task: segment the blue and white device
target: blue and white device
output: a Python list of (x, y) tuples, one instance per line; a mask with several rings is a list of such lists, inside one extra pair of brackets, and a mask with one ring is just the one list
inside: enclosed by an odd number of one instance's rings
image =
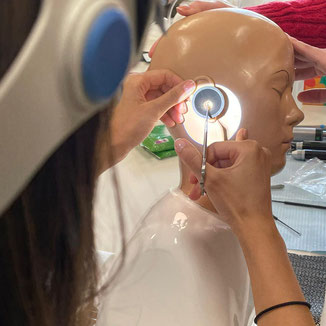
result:
[(41, 9), (31, 32), (19, 54), (0, 83), (0, 215), (10, 204), (58, 146), (81, 125), (100, 110), (105, 108), (125, 75), (131, 63), (135, 63), (143, 32), (154, 16), (160, 0), (43, 0)]

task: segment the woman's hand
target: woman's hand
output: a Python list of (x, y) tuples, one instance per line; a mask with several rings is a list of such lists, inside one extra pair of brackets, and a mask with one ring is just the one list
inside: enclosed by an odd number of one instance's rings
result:
[(111, 143), (114, 154), (114, 162), (116, 163), (125, 157), (129, 151), (146, 138), (153, 128), (159, 119), (168, 126), (171, 127), (184, 121), (183, 115), (187, 110), (184, 102), (192, 93), (195, 89), (195, 82), (191, 80), (184, 81), (178, 76), (168, 70), (153, 70), (144, 73), (136, 74), (130, 74), (126, 79), (123, 85), (123, 93), (120, 101), (114, 110), (110, 125)]
[[(318, 76), (326, 75), (326, 49), (322, 49), (308, 45), (294, 38), (289, 36), (289, 40), (290, 39), (295, 51), (295, 64), (296, 72), (295, 74), (296, 80), (302, 80), (312, 78)], [(326, 103), (326, 89), (312, 89), (299, 93), (298, 98), (301, 102), (310, 103)]]
[(177, 7), (177, 12), (181, 15), (185, 16), (189, 16), (200, 12), (213, 9), (226, 8), (230, 8), (234, 7), (234, 6), (227, 2), (221, 1), (210, 2), (200, 1), (196, 1), (189, 4), (190, 5), (181, 6)]
[[(235, 141), (220, 142), (212, 144), (208, 149), (208, 157), (206, 169), (205, 189), (209, 198), (219, 214), (219, 217), (229, 224), (238, 238), (246, 260), (250, 276), (256, 311), (259, 312), (277, 304), (290, 301), (301, 301), (305, 300), (290, 264), (285, 245), (276, 227), (272, 216), (271, 205), (270, 177), (271, 171), (271, 161), (270, 152), (254, 141), (247, 140), (246, 130), (242, 129), (238, 133)], [(258, 325), (277, 325), (302, 326), (315, 325), (308, 308), (298, 305), (275, 310), (262, 316)], [(198, 180), (200, 176), (201, 162), (202, 158), (199, 152), (191, 143), (184, 139), (178, 139), (175, 144), (176, 149), (180, 158), (193, 172)]]
[[(253, 221), (253, 223), (269, 225), (274, 222), (272, 217), (271, 204), (271, 193), (270, 186), (271, 166), (270, 151), (260, 146), (256, 141), (246, 140), (245, 134), (245, 130), (241, 129), (237, 135), (236, 141), (218, 142), (213, 144), (208, 147), (208, 152), (206, 170), (205, 189), (209, 198), (222, 219), (229, 224), (236, 234), (243, 229), (243, 225), (248, 224), (248, 222)], [(195, 178), (199, 181), (202, 157), (198, 151), (191, 143), (184, 139), (178, 139), (175, 144), (176, 150), (180, 158), (193, 172), (195, 177), (191, 178), (192, 183), (196, 183)], [(197, 182), (190, 196), (194, 200), (198, 199), (200, 195), (200, 190)]]
[[(205, 189), (209, 198), (219, 214), (219, 218), (228, 223), (239, 240), (248, 267), (256, 311), (260, 312), (270, 307), (284, 302), (305, 300), (290, 264), (284, 241), (278, 232), (272, 216), (271, 205), (270, 177), (271, 171), (271, 153), (254, 141), (247, 140), (246, 130), (242, 129), (237, 133), (236, 141), (231, 141), (215, 143), (209, 146), (206, 171)], [(309, 326), (315, 325), (308, 308), (298, 305), (275, 310), (262, 316), (258, 325), (270, 325)], [(176, 150), (180, 158), (193, 172), (198, 180), (200, 176), (201, 162), (202, 158), (199, 152), (191, 143), (184, 139), (179, 139), (175, 143)]]
[(296, 80), (300, 80), (307, 79), (322, 75), (326, 75), (326, 49), (321, 49), (304, 43), (290, 36), (288, 36), (294, 48), (295, 56)]

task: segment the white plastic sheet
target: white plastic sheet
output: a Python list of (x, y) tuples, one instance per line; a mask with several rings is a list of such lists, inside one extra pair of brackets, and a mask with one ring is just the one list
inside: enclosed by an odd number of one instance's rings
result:
[(301, 168), (297, 170), (293, 176), (286, 183), (291, 185), (302, 189), (320, 197), (322, 200), (326, 200), (326, 162), (322, 161), (317, 158), (309, 159), (305, 164), (303, 164)]
[[(125, 326), (167, 326), (219, 326), (232, 325), (237, 326), (252, 325), (252, 318), (254, 310), (250, 288), (250, 282), (246, 264), (238, 241), (228, 226), (218, 219), (217, 215), (205, 210), (184, 196), (181, 190), (176, 190), (169, 193), (161, 199), (141, 222), (134, 234), (128, 242), (125, 260), (123, 267), (118, 273), (109, 292), (103, 300), (102, 307), (99, 315), (98, 326), (106, 325)], [(118, 256), (113, 264), (119, 264), (121, 257)]]

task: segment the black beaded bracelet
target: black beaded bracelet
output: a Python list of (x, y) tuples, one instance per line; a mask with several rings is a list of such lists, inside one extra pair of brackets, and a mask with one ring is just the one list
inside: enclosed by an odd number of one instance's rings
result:
[(311, 306), (308, 302), (300, 301), (289, 301), (291, 302), (287, 302), (275, 305), (264, 310), (257, 314), (254, 320), (254, 323), (257, 325), (258, 320), (266, 313), (279, 308), (292, 305), (302, 305), (308, 307), (310, 310)]

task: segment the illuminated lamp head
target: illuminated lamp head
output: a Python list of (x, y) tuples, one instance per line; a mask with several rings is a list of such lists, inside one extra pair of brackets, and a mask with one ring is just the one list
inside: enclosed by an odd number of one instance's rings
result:
[(225, 106), (225, 102), (224, 97), (221, 91), (215, 87), (210, 86), (206, 86), (201, 88), (196, 90), (196, 91), (192, 97), (192, 105), (195, 111), (200, 117), (205, 118), (208, 110), (208, 114), (210, 118), (215, 118), (219, 116), (223, 113)]
[(212, 78), (205, 76), (196, 77), (195, 79), (197, 86), (195, 91), (186, 103), (188, 111), (185, 115), (184, 128), (189, 137), (197, 143), (202, 145), (204, 129), (204, 120), (208, 111), (209, 121), (208, 144), (218, 141), (230, 139), (239, 127), (241, 119), (241, 109), (240, 104), (236, 96), (225, 86), (215, 84)]

